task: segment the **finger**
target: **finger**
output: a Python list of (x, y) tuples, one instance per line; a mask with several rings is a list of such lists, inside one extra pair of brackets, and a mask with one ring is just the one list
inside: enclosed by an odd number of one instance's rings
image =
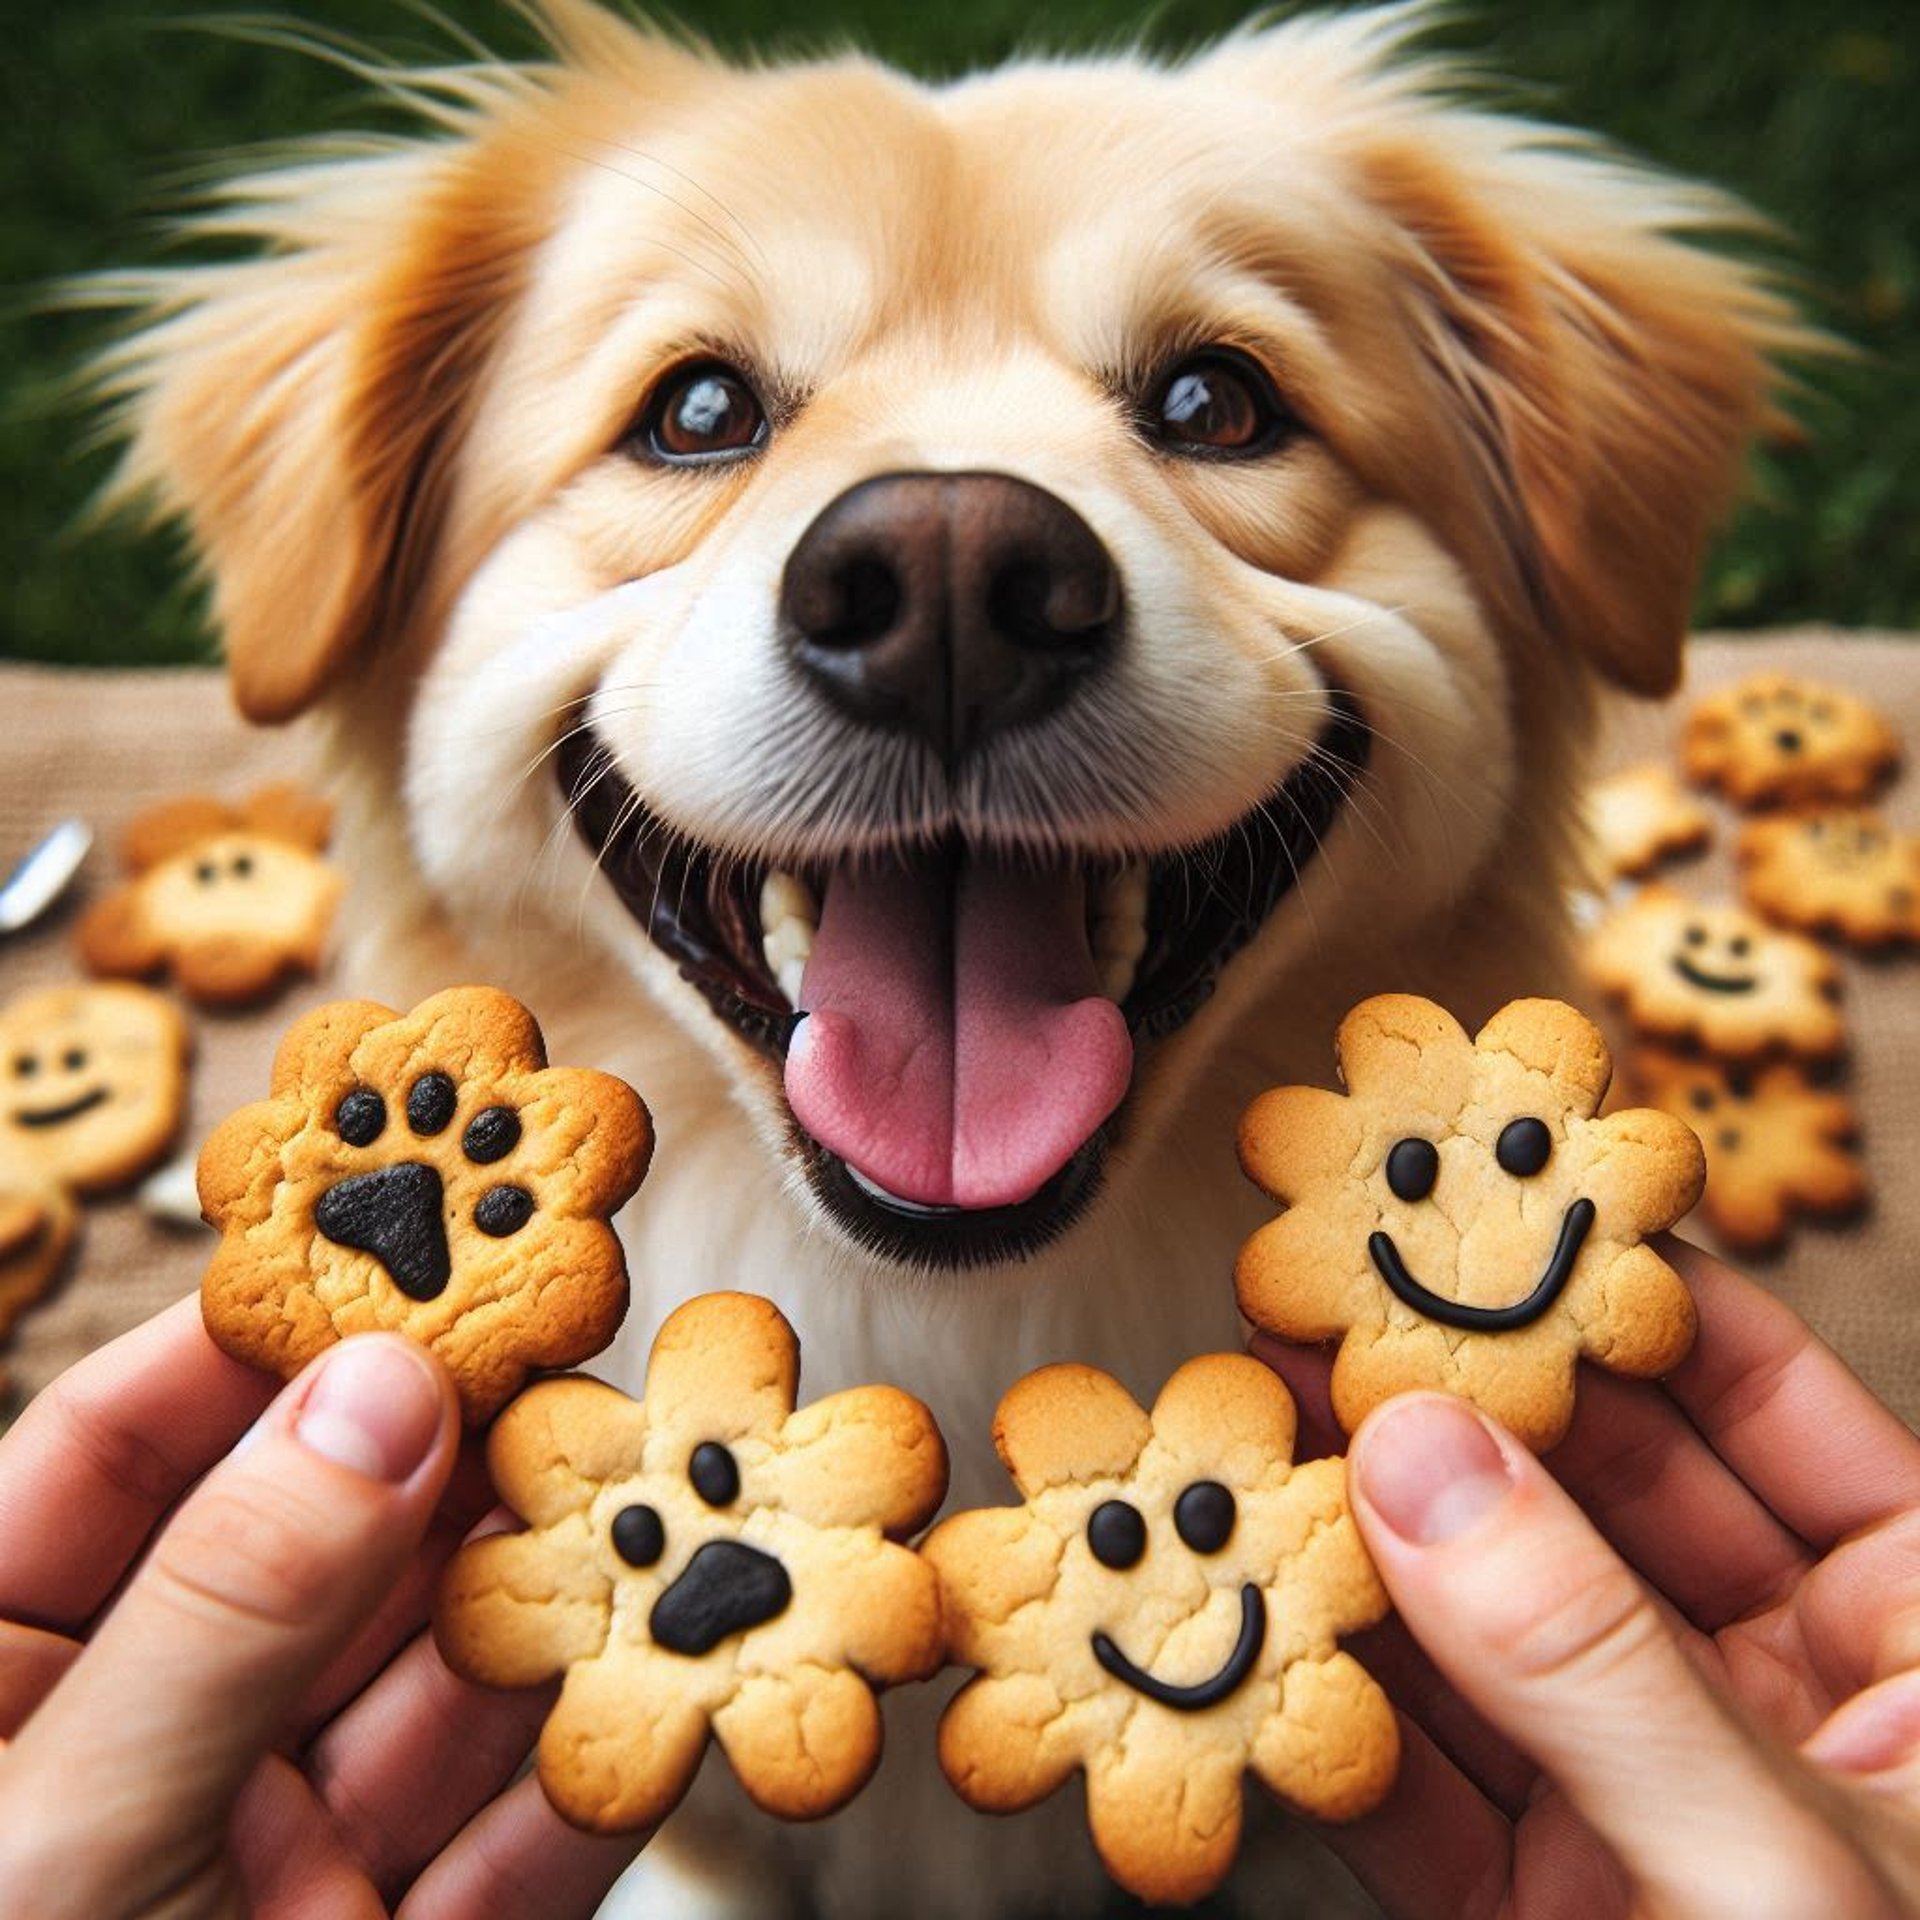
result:
[(253, 1915), (303, 1915), (326, 1920), (386, 1920), (388, 1910), (318, 1808), (302, 1774), (287, 1759), (271, 1755), (248, 1781), (236, 1806), (229, 1833), (233, 1870), (243, 1892), (243, 1912)]
[(1692, 1351), (1665, 1383), (1670, 1393), (1712, 1447), (1784, 1523), (1819, 1550), (1894, 1512), (1920, 1504), (1920, 1441), (1789, 1308), (1697, 1249), (1668, 1236), (1660, 1249), (1684, 1276), (1699, 1308), (1700, 1331)]
[(527, 1755), (557, 1694), (557, 1686), (502, 1692), (467, 1683), (449, 1671), (429, 1635), (413, 1641), (372, 1688), (326, 1730), (310, 1752), (308, 1770), (316, 1792), (367, 1875), (390, 1900), (396, 1898), (463, 1825), (510, 1782)]
[(57, 1911), (110, 1914), (137, 1910), (209, 1844), (217, 1858), (231, 1804), (293, 1701), (374, 1608), (416, 1547), (453, 1461), (458, 1413), (446, 1374), (425, 1350), (391, 1335), (367, 1335), (330, 1349), (273, 1405), (252, 1443), (215, 1470), (177, 1512), (87, 1648), (8, 1751), (11, 1793), (1, 1825), (32, 1822), (36, 1845), (71, 1855)]
[(396, 1920), (558, 1920), (586, 1920), (650, 1838), (651, 1831), (621, 1836), (592, 1835), (570, 1827), (551, 1809), (535, 1777), (528, 1776), (483, 1810), (421, 1877), (396, 1911)]
[(1353, 1511), (1396, 1606), (1438, 1665), (1490, 1722), (1536, 1759), (1619, 1858), (1648, 1905), (1708, 1919), (1765, 1912), (1877, 1911), (1865, 1867), (1782, 1763), (1747, 1734), (1703, 1680), (1642, 1587), (1536, 1459), (1465, 1403), (1439, 1394), (1403, 1395), (1369, 1416), (1353, 1439)]
[(81, 1644), (69, 1637), (10, 1622), (0, 1622), (0, 1743), (10, 1738), (37, 1708), (81, 1651)]
[(1825, 1721), (1801, 1747), (1806, 1757), (1855, 1783), (1908, 1803), (1920, 1798), (1920, 1672), (1900, 1674), (1855, 1696)]
[(72, 1367), (33, 1400), (0, 1443), (0, 1615), (69, 1631), (83, 1625), (111, 1593), (166, 1512), (232, 1445), (271, 1401), (277, 1382), (221, 1353), (205, 1332), (197, 1295), (180, 1302)]
[(1658, 1391), (1590, 1369), (1583, 1370), (1575, 1418), (1566, 1437), (1550, 1454), (1546, 1465), (1620, 1554), (1702, 1631), (1710, 1633), (1776, 1599), (1802, 1577), (1812, 1561), (1798, 1535), (1787, 1529), (1709, 1447), (1669, 1399)]

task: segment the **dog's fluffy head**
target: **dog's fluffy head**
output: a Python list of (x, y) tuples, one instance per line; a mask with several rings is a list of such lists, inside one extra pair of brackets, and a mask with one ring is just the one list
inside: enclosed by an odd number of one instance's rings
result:
[[(1257, 1064), (1307, 969), (1354, 997), (1392, 955), (1444, 953), (1452, 915), (1528, 898), (1545, 924), (1591, 678), (1669, 688), (1703, 540), (1729, 497), (1792, 321), (1759, 278), (1694, 241), (1728, 210), (1567, 136), (1464, 106), (1408, 46), (1418, 15), (1315, 16), (1244, 33), (1189, 59), (1034, 62), (932, 88), (858, 58), (743, 69), (572, 0), (548, 0), (551, 61), (414, 78), (431, 135), (246, 180), (212, 218), (269, 243), (262, 257), (151, 277), (152, 319), (111, 361), (130, 410), (129, 477), (186, 517), (209, 570), (241, 707), (270, 721), (321, 702), (444, 917), (484, 951), (502, 927), (658, 994), (840, 1225), (908, 1260), (987, 1258), (1037, 1245), (1092, 1196), (1106, 1140), (1140, 1155), (1225, 1038)], [(1106, 556), (1096, 664), (960, 746), (833, 682), (871, 633), (810, 660), (788, 571), (812, 529), (864, 484), (900, 475), (1000, 476)], [(1084, 629), (1046, 594), (1020, 612), (949, 570), (941, 590), (1011, 632), (1020, 673)]]

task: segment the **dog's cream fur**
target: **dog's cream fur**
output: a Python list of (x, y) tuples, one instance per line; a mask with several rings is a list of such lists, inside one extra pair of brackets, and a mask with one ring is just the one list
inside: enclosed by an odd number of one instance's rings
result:
[[(536, 1007), (558, 1057), (612, 1068), (642, 1088), (660, 1123), (658, 1167), (623, 1224), (635, 1281), (634, 1350), (681, 1297), (720, 1284), (772, 1293), (802, 1329), (810, 1391), (889, 1378), (929, 1399), (953, 1445), (959, 1503), (1006, 1497), (987, 1439), (996, 1397), (1026, 1367), (1069, 1355), (1112, 1369), (1143, 1397), (1187, 1354), (1238, 1342), (1229, 1266), (1261, 1208), (1233, 1165), (1233, 1118), (1262, 1086), (1325, 1077), (1338, 1014), (1378, 988), (1429, 993), (1467, 1019), (1563, 981), (1570, 819), (1597, 678), (1669, 687), (1702, 541), (1729, 497), (1792, 320), (1760, 280), (1690, 238), (1728, 210), (1570, 138), (1462, 106), (1406, 46), (1419, 21), (1402, 10), (1268, 26), (1171, 66), (1135, 57), (1031, 63), (934, 89), (853, 57), (743, 71), (569, 0), (548, 0), (552, 63), (392, 78), (435, 125), (431, 137), (315, 154), (237, 185), (206, 224), (269, 243), (261, 258), (140, 277), (145, 324), (110, 360), (128, 414), (128, 482), (184, 516), (208, 567), (241, 707), (264, 722), (316, 710), (337, 778), (352, 891), (343, 983), (399, 1004), (460, 978), (496, 980)], [(1098, 1203), (1054, 1248), (1006, 1271), (915, 1276), (864, 1257), (816, 1210), (792, 1158), (779, 1082), (674, 974), (595, 872), (544, 759), (583, 698), (654, 811), (718, 847), (792, 859), (944, 819), (982, 840), (1113, 852), (1194, 843), (1270, 792), (1313, 739), (1330, 679), (1356, 695), (1377, 736), (1370, 769), (1296, 887), (1187, 1029), (1143, 1053)], [(1108, 545), (1127, 583), (1130, 649), (1099, 695), (996, 747), (991, 788), (888, 763), (872, 738), (797, 703), (775, 672), (774, 596), (787, 552), (820, 508), (862, 477), (904, 468), (999, 469), (1065, 498)], [(1096, 1887), (1071, 1801), (992, 1829), (949, 1797), (926, 1748), (940, 1686), (894, 1706), (895, 1751), (867, 1797), (815, 1831), (727, 1840), (736, 1864), (767, 1846), (835, 1913), (1062, 1911)], [(1123, 404), (1175, 352), (1230, 341), (1265, 362), (1307, 431), (1266, 461), (1185, 464), (1144, 447)], [(765, 454), (724, 471), (652, 470), (616, 448), (657, 374), (696, 351), (741, 361), (784, 401)]]

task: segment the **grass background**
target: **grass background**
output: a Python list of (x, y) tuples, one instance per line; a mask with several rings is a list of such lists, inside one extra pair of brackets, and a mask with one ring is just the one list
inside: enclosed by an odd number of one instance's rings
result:
[[(1717, 548), (1696, 610), (1701, 624), (1756, 625), (1803, 619), (1920, 628), (1920, 135), (1913, 0), (1811, 0), (1793, 9), (1755, 9), (1745, 0), (1480, 0), (1450, 18), (1438, 36), (1514, 82), (1511, 98), (1527, 110), (1599, 129), (1645, 157), (1731, 187), (1798, 237), (1788, 263), (1816, 316), (1863, 351), (1857, 364), (1821, 371), (1802, 409), (1807, 441), (1757, 456), (1751, 502)], [(259, 140), (380, 120), (354, 80), (284, 48), (198, 29), (166, 0), (9, 0), (0, 11), (12, 42), (0, 64), (0, 112), (11, 132), (0, 159), (0, 573), (12, 584), (0, 629), (0, 655), (124, 664), (206, 658), (212, 645), (173, 540), (79, 524), (107, 464), (61, 387), (100, 323), (44, 309), (35, 291), (57, 277), (151, 256), (170, 185), (208, 155)], [(1149, 15), (1139, 0), (1053, 0), (1038, 14), (1023, 0), (679, 0), (680, 16), (727, 47), (779, 48), (850, 37), (918, 71), (940, 74), (1039, 44), (1075, 47), (1136, 32), (1173, 47), (1233, 25), (1248, 9), (1237, 0), (1165, 0)], [(303, 17), (403, 56), (445, 57), (446, 36), (400, 0), (295, 0)], [(501, 0), (440, 0), (447, 16), (506, 52), (526, 49), (526, 29)]]

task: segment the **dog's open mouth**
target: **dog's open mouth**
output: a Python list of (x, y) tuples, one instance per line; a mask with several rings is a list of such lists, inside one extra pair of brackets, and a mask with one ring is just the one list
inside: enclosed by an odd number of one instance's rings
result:
[(1226, 963), (1254, 936), (1310, 860), (1368, 758), (1369, 730), (1352, 698), (1337, 691), (1315, 747), (1263, 803), (1208, 843), (1129, 862), (982, 852), (954, 840), (912, 855), (861, 858), (798, 873), (728, 857), (665, 825), (633, 790), (590, 725), (569, 732), (554, 759), (576, 826), (629, 911), (729, 1027), (781, 1068), (799, 1142), (816, 1196), (855, 1237), (882, 1256), (917, 1266), (954, 1267), (1018, 1259), (1065, 1230), (1097, 1191), (1110, 1125), (1132, 1081), (1136, 1048), (1178, 1030), (1210, 996)]

